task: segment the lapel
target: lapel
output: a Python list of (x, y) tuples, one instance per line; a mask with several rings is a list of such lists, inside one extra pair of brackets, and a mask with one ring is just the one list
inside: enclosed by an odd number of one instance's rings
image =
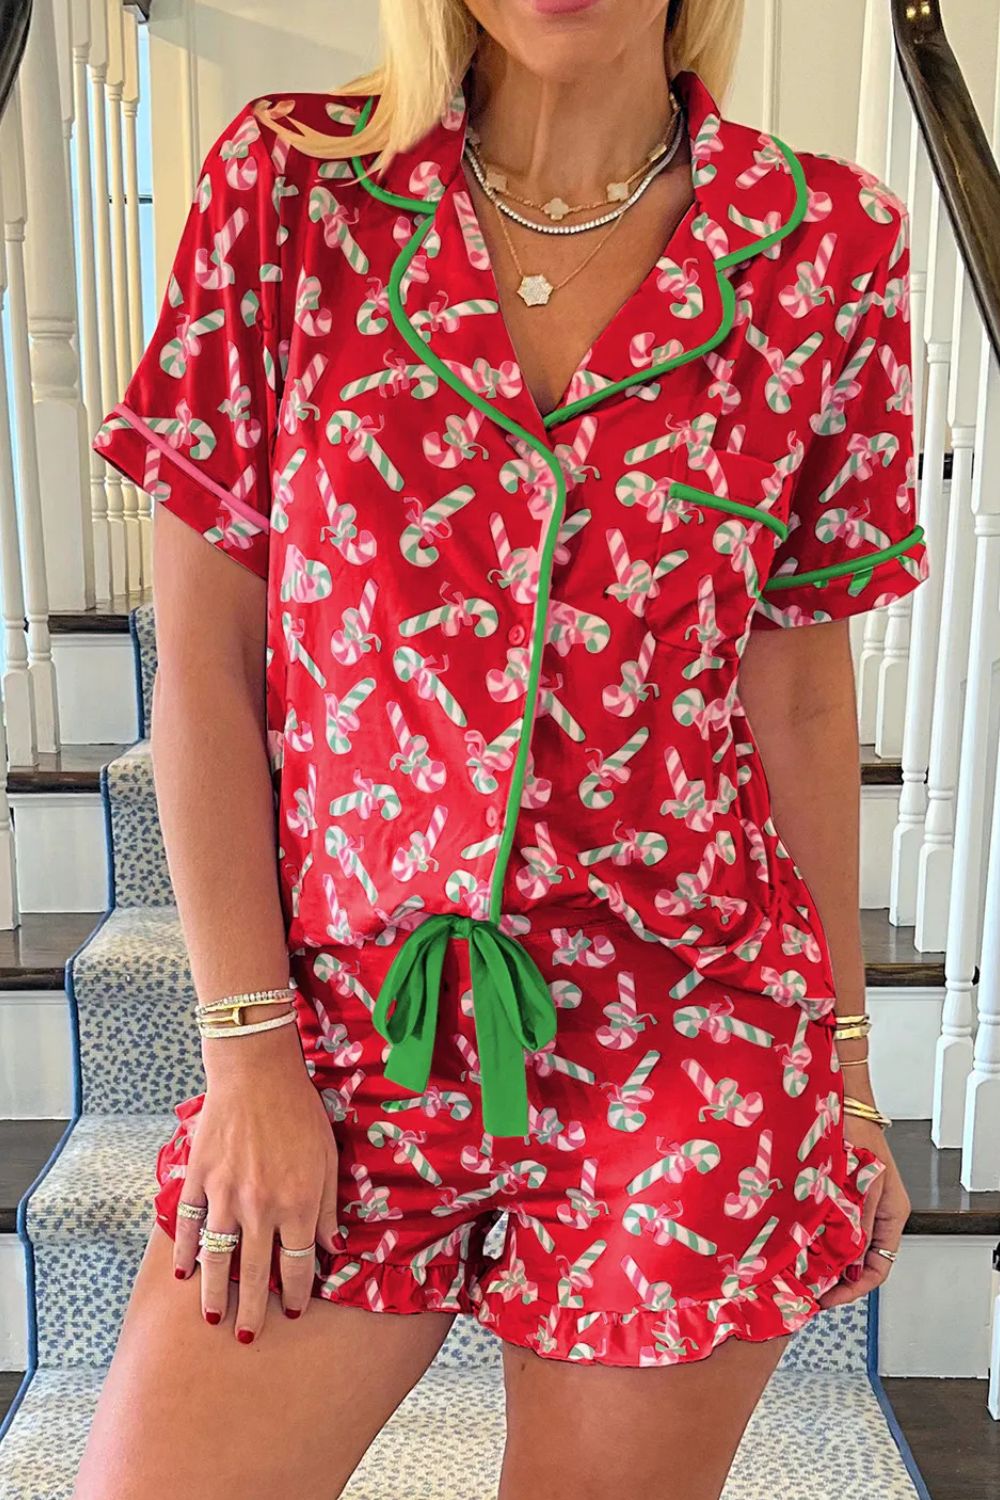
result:
[(761, 254), (776, 256), (776, 246), (804, 217), (809, 202), (801, 166), (787, 146), (775, 137), (724, 118), (698, 74), (683, 70), (674, 82), (686, 111), (690, 143), (693, 202), (642, 283), (605, 325), (579, 364), (556, 410), (542, 416), (522, 379), (515, 350), (499, 307), (496, 281), (461, 166), (468, 125), (467, 74), (438, 122), (412, 147), (394, 157), (375, 188), (357, 157), (355, 162), (369, 191), (414, 211), (414, 231), (401, 244), (390, 279), (389, 302), (398, 331), (440, 378), (506, 429), (552, 449), (552, 432), (591, 406), (626, 400), (628, 393), (713, 350), (728, 334), (736, 321), (736, 297), (729, 271)]

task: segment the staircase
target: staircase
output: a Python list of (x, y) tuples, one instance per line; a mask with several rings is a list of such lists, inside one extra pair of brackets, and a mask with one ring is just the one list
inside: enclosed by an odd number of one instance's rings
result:
[[(20, 798), (48, 797), (52, 820), (69, 819), (66, 803), (99, 793), (107, 851), (107, 909), (95, 919), (87, 913), (26, 917), (20, 935), (23, 954), (9, 953), (0, 971), (0, 1016), (10, 995), (65, 984), (73, 1081), (66, 1128), (53, 1121), (34, 1133), (49, 1155), (32, 1165), (22, 1142), (29, 1122), (6, 1126), (8, 1143), (21, 1134), (20, 1171), (33, 1177), (17, 1204), (16, 1226), (0, 1221), (0, 1274), (10, 1275), (11, 1228), (16, 1227), (27, 1268), (27, 1371), (0, 1431), (0, 1500), (63, 1500), (71, 1495), (73, 1476), (152, 1220), (153, 1165), (158, 1145), (171, 1134), (173, 1103), (203, 1087), (199, 1046), (189, 1018), (194, 997), (157, 817), (147, 734), (156, 648), (152, 608), (147, 602), (126, 613), (71, 619), (76, 634), (118, 638), (117, 673), (104, 680), (105, 694), (127, 677), (134, 683), (138, 737), (95, 767), (99, 749), (63, 754), (65, 763), (10, 774), (16, 821)], [(880, 1294), (822, 1313), (794, 1337), (746, 1431), (724, 1499), (906, 1500), (930, 1498), (879, 1378), (880, 1298), (888, 1299), (889, 1285)], [(429, 1372), (373, 1444), (346, 1491), (348, 1499), (487, 1500), (495, 1494), (503, 1441), (503, 1401), (499, 1343), (469, 1318), (458, 1318)], [(943, 984), (940, 958), (902, 954), (900, 933), (888, 934), (874, 913), (866, 913), (871, 989), (902, 994), (911, 970), (919, 989)], [(62, 969), (29, 950), (47, 928), (73, 944)], [(893, 765), (871, 759), (865, 779), (875, 797), (893, 781)], [(22, 1043), (9, 1075), (24, 1080), (39, 1063)], [(977, 1197), (977, 1229), (987, 1231), (1000, 1206)], [(931, 1224), (918, 1219), (915, 1238), (933, 1237)], [(434, 1435), (432, 1468), (427, 1463), (429, 1433)], [(9, 1285), (0, 1306), (14, 1301)]]

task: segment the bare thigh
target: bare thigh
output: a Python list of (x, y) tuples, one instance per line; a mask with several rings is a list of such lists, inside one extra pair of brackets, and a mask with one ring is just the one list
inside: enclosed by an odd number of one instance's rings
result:
[(252, 1500), (294, 1495), (297, 1500), (335, 1500), (374, 1437), (432, 1360), (454, 1319), (452, 1313), (382, 1314), (313, 1299), (299, 1320), (284, 1317), (278, 1297), (271, 1294), (263, 1330), (253, 1345), (241, 1345), (234, 1336), (234, 1295), (226, 1319), (214, 1328), (202, 1319), (197, 1274), (184, 1283), (173, 1278), (171, 1239), (155, 1224), (140, 1268), (79, 1473), (73, 1500), (161, 1500), (162, 1495), (229, 1494)]
[(507, 1401), (507, 1437), (499, 1500), (605, 1500), (635, 1493), (649, 1500), (718, 1500), (748, 1421), (791, 1335), (754, 1343), (730, 1337), (702, 1359), (674, 1365), (634, 1369), (552, 1360), (505, 1342), (503, 1351)]

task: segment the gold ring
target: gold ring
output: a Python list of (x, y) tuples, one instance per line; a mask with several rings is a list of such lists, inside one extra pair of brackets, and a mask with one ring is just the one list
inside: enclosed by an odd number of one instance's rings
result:
[(883, 1247), (873, 1247), (877, 1253), (891, 1261), (895, 1261), (899, 1252)]
[(193, 1220), (200, 1220), (206, 1217), (208, 1210), (206, 1205), (195, 1205), (183, 1201), (179, 1201), (177, 1207), (177, 1218)]
[(315, 1247), (316, 1243), (315, 1240), (309, 1245), (301, 1249), (293, 1249), (280, 1244), (280, 1249), (282, 1253), (295, 1258), (311, 1256), (315, 1254)]
[(231, 1253), (239, 1243), (240, 1233), (212, 1231), (203, 1227), (199, 1233), (199, 1244), (208, 1251), (226, 1254)]

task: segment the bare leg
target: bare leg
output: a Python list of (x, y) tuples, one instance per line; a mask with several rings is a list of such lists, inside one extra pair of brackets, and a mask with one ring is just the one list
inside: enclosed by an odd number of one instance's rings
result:
[(585, 1365), (546, 1359), (518, 1346), (504, 1344), (508, 1434), (498, 1500), (606, 1500), (623, 1495), (644, 1495), (650, 1500), (718, 1500), (750, 1416), (791, 1335), (755, 1343), (730, 1337), (705, 1358), (679, 1365), (635, 1369)]
[(183, 1283), (173, 1278), (171, 1238), (156, 1224), (146, 1249), (79, 1472), (74, 1500), (160, 1500), (163, 1495), (239, 1495), (242, 1500), (267, 1500), (294, 1495), (297, 1500), (335, 1500), (376, 1434), (431, 1362), (454, 1319), (452, 1313), (381, 1314), (313, 1299), (300, 1320), (287, 1319), (273, 1293), (259, 1340), (247, 1347), (233, 1337), (234, 1297), (226, 1320), (213, 1328), (200, 1316), (198, 1274)]

